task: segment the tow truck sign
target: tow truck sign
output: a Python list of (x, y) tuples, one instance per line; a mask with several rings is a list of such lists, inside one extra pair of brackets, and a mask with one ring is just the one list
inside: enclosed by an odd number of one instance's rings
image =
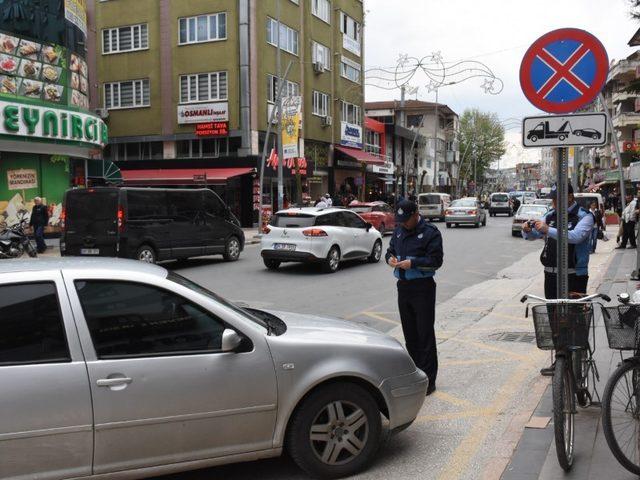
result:
[(523, 146), (531, 148), (551, 147), (586, 146), (601, 146), (606, 144), (607, 138), (607, 121), (605, 113), (555, 115), (532, 117), (526, 117), (523, 121)]

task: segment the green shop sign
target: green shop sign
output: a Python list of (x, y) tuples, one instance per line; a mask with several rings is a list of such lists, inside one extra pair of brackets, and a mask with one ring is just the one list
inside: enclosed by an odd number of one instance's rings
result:
[(99, 118), (91, 114), (58, 108), (47, 107), (15, 101), (9, 102), (0, 100), (0, 135), (5, 138), (13, 137), (17, 140), (24, 140), (33, 139), (39, 141), (52, 141), (56, 143), (103, 147), (108, 143), (108, 130), (106, 124)]

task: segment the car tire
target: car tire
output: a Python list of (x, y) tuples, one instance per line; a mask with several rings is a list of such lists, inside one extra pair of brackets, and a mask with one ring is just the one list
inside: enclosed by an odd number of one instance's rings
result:
[(451, 228), (452, 226), (452, 224), (450, 223), (446, 223), (446, 228)]
[(238, 260), (240, 256), (241, 248), (240, 240), (235, 236), (231, 236), (227, 241), (225, 247), (225, 252), (223, 255), (224, 260), (228, 262), (234, 261)]
[(444, 222), (445, 221), (445, 217), (441, 217), (440, 216), (439, 221)]
[(566, 136), (564, 135), (559, 135), (558, 137), (559, 141), (564, 141), (566, 138)]
[(530, 140), (535, 143), (538, 139), (539, 138), (535, 135), (534, 135), (532, 136), (531, 136)]
[(481, 222), (477, 222), (473, 224), (473, 228), (479, 228), (481, 226)]
[(323, 261), (322, 265), (322, 269), (324, 273), (334, 273), (338, 270), (340, 261), (340, 249), (336, 246), (332, 246), (327, 255), (327, 258)]
[(576, 131), (572, 132), (577, 136), (581, 136), (582, 134), (582, 132), (578, 131)]
[(145, 263), (154, 264), (157, 262), (157, 255), (154, 248), (147, 244), (146, 244), (139, 247), (136, 253), (135, 257), (136, 259)]
[(512, 236), (515, 237), (521, 236), (517, 233), (519, 232), (516, 232), (512, 231)]
[(263, 262), (266, 268), (270, 270), (277, 270), (281, 264), (281, 262), (277, 260), (271, 259), (263, 259)]
[[(374, 460), (381, 442), (382, 430), (381, 416), (377, 403), (371, 394), (357, 384), (339, 383), (319, 388), (302, 401), (293, 415), (287, 432), (286, 447), (290, 456), (299, 467), (314, 478), (334, 479), (351, 476), (366, 469)], [(351, 439), (356, 439), (357, 443), (352, 443)]]
[(382, 243), (380, 240), (376, 240), (373, 246), (372, 251), (367, 260), (370, 263), (377, 263), (380, 261), (382, 254)]

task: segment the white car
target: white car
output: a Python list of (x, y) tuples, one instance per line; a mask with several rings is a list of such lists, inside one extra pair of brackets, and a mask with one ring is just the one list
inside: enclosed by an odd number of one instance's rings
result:
[(354, 212), (340, 208), (293, 208), (277, 212), (272, 218), (261, 239), (261, 253), (265, 266), (273, 271), (286, 262), (320, 263), (324, 272), (333, 273), (338, 269), (341, 261), (356, 259), (366, 259), (371, 263), (379, 262), (382, 254), (382, 234)]

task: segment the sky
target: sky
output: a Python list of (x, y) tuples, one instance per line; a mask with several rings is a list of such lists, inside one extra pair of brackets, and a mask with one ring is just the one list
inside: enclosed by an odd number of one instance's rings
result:
[[(528, 47), (538, 38), (549, 31), (566, 27), (581, 28), (597, 36), (607, 49), (610, 61), (625, 58), (635, 51), (626, 44), (640, 25), (629, 17), (629, 5), (627, 0), (393, 0), (365, 0), (365, 70), (376, 68), (395, 68), (400, 54), (418, 58), (440, 52), (444, 62), (475, 60), (483, 62), (504, 82), (504, 90), (498, 95), (485, 94), (482, 88), (483, 78), (475, 78), (453, 85), (442, 87), (439, 91), (439, 102), (447, 104), (460, 115), (468, 107), (496, 113), (500, 119), (518, 118), (542, 113), (529, 103), (521, 91), (518, 77), (521, 60)], [(538, 149), (521, 149), (521, 134), (517, 127), (507, 130), (508, 153), (501, 159), (500, 166), (506, 168), (520, 161), (536, 161), (541, 157)], [(384, 83), (367, 79), (366, 101), (400, 99), (400, 90), (387, 90), (371, 85)], [(426, 88), (429, 82), (424, 73), (418, 73), (409, 84), (420, 89), (411, 98), (427, 101), (435, 101), (435, 94)]]

